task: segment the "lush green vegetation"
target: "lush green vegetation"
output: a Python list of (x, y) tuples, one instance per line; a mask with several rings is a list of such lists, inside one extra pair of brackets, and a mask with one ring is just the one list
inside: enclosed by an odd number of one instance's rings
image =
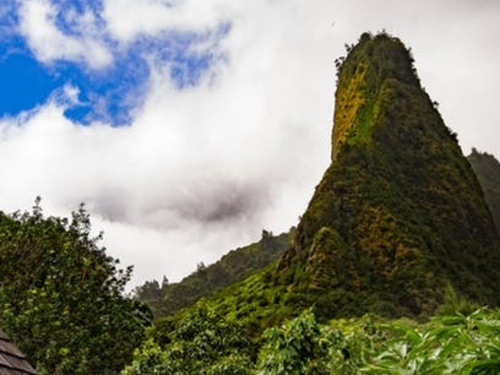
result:
[(498, 374), (500, 370), (500, 310), (479, 309), (468, 314), (458, 312), (451, 315), (438, 316), (425, 323), (418, 323), (408, 319), (388, 320), (372, 315), (366, 315), (360, 318), (338, 319), (321, 325), (309, 310), (279, 326), (270, 328), (258, 337), (250, 339), (245, 328), (233, 320), (225, 320), (213, 310), (201, 308), (194, 313), (167, 327), (151, 331), (149, 340), (135, 355), (134, 363), (123, 371), (121, 375), (214, 374), (395, 374)]
[(471, 154), (467, 157), (482, 187), (485, 199), (493, 216), (498, 231), (500, 234), (500, 163), (493, 155), (473, 149)]
[(78, 375), (99, 374), (106, 375), (117, 374), (131, 360), (134, 349), (140, 345), (145, 336), (145, 329), (152, 317), (149, 309), (142, 303), (123, 297), (123, 289), (130, 277), (131, 269), (119, 270), (117, 261), (106, 255), (104, 248), (97, 246), (101, 236), (92, 238), (89, 217), (83, 207), (73, 214), (71, 220), (57, 217), (43, 217), (38, 199), (31, 213), (0, 214), (0, 326), (25, 353), (41, 375), (54, 375), (67, 374)]
[(294, 228), (290, 232), (275, 236), (270, 232), (263, 229), (260, 241), (244, 247), (232, 250), (212, 265), (206, 266), (202, 263), (198, 265), (197, 270), (178, 283), (168, 283), (165, 278), (161, 285), (155, 280), (147, 282), (134, 290), (135, 298), (148, 303), (152, 308), (156, 317), (171, 315), (183, 308), (193, 304), (201, 298), (209, 296), (223, 288), (243, 280), (255, 272), (278, 260), (288, 247)]

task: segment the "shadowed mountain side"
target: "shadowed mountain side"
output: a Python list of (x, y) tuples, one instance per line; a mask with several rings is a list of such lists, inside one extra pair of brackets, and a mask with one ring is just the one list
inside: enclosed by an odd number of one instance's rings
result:
[(500, 163), (493, 155), (486, 153), (477, 151), (476, 149), (473, 149), (471, 155), (467, 156), (472, 167), (475, 172), (483, 190), (485, 199), (489, 207), (495, 222), (498, 234), (500, 231)]

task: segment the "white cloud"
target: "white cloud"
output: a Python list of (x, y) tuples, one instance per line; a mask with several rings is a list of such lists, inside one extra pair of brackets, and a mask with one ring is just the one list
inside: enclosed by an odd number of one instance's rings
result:
[(158, 0), (103, 0), (104, 9), (103, 16), (107, 22), (108, 29), (113, 38), (122, 42), (129, 42), (140, 36), (155, 36), (162, 32), (174, 30), (178, 32), (206, 32), (231, 16), (231, 10), (238, 7), (225, 0), (197, 1), (189, 0), (180, 1)]
[[(494, 63), (500, 56), (500, 47), (493, 41), (499, 38), (492, 9), (484, 8), (470, 12), (460, 7), (448, 7), (445, 1), (432, 8), (394, 1), (381, 1), (376, 7), (365, 1), (347, 2), (320, 0), (313, 3), (300, 0), (259, 0), (244, 2), (229, 0), (182, 1), (169, 8), (161, 1), (105, 0), (103, 15), (110, 33), (117, 40), (127, 43), (142, 35), (155, 35), (167, 30), (209, 30), (224, 22), (231, 22), (231, 30), (218, 46), (228, 57), (211, 68), (217, 78), (202, 80), (199, 86), (178, 90), (171, 81), (168, 67), (155, 61), (143, 107), (136, 109), (132, 125), (114, 129), (102, 123), (81, 128), (63, 117), (63, 102), (53, 100), (34, 112), (16, 119), (4, 119), (0, 126), (0, 207), (8, 211), (30, 206), (36, 194), (44, 197), (44, 207), (52, 213), (65, 214), (83, 200), (87, 202), (99, 230), (104, 228), (107, 250), (126, 264), (136, 264), (135, 283), (165, 275), (173, 281), (192, 271), (199, 261), (211, 262), (230, 249), (258, 239), (261, 230), (283, 231), (296, 223), (329, 161), (335, 75), (333, 60), (344, 52), (343, 44), (355, 42), (362, 31), (387, 29), (412, 47), (423, 84), (440, 104), (448, 125), (458, 132), (466, 152), (471, 145), (500, 156), (500, 147), (497, 143), (495, 99), (500, 96), (500, 74)], [(42, 60), (61, 58), (87, 59), (82, 52), (84, 36), (77, 40), (61, 34), (53, 24), (54, 9), (48, 2), (31, 0), (23, 4), (23, 31)], [(81, 27), (88, 30), (88, 40), (96, 40), (91, 16)]]
[(19, 2), (19, 12), (20, 18), (19, 25), (20, 31), (26, 38), (30, 46), (39, 60), (48, 63), (58, 60), (65, 60), (85, 62), (92, 68), (97, 69), (109, 65), (113, 59), (112, 55), (100, 37), (93, 15), (89, 10), (80, 16), (70, 10), (65, 19), (73, 24), (78, 35), (67, 35), (56, 26), (55, 21), (58, 9), (48, 0), (24, 0)]

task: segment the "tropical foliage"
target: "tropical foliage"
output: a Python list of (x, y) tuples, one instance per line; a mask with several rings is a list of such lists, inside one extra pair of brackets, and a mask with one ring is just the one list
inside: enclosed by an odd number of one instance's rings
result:
[(229, 323), (203, 310), (181, 320), (166, 340), (162, 337), (154, 339), (156, 332), (142, 349), (137, 351), (133, 364), (123, 371), (121, 375), (172, 374), (196, 373), (201, 374), (358, 374), (498, 374), (500, 370), (500, 310), (478, 309), (467, 316), (460, 313), (435, 317), (428, 322), (420, 324), (410, 320), (387, 320), (371, 315), (356, 318), (335, 320), (325, 324), (319, 324), (310, 310), (278, 327), (269, 328), (251, 344), (242, 328), (235, 323)]

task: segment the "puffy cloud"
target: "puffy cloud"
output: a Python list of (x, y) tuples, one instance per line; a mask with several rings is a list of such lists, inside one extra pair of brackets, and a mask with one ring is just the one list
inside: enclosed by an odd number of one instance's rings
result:
[(226, 21), (229, 17), (231, 10), (235, 8), (230, 2), (222, 0), (215, 0), (203, 2), (190, 0), (185, 1), (173, 0), (103, 0), (103, 16), (106, 20), (108, 29), (113, 38), (124, 43), (130, 42), (141, 36), (155, 36), (164, 31), (173, 30), (177, 32), (202, 32), (215, 27), (220, 23)]
[(48, 63), (58, 60), (66, 60), (84, 62), (94, 69), (105, 67), (111, 63), (113, 59), (111, 52), (102, 40), (95, 16), (89, 9), (81, 15), (70, 9), (64, 16), (64, 21), (72, 25), (72, 34), (68, 35), (62, 31), (56, 24), (56, 20), (59, 15), (57, 7), (48, 0), (26, 0), (19, 3), (19, 16), (20, 20), (19, 27), (21, 32), (26, 38), (30, 46), (40, 61)]

